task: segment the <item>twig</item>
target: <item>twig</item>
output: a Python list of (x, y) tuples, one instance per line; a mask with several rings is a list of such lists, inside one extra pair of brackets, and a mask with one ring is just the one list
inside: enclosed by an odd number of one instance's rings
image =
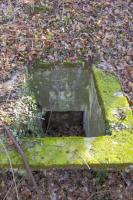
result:
[(26, 157), (20, 145), (19, 143), (18, 145), (18, 143), (14, 137), (11, 131), (5, 126), (4, 127), (5, 129), (9, 138), (11, 139), (14, 145), (21, 156), (24, 163), (25, 167), (26, 170), (28, 175), (29, 175), (29, 177), (31, 180), (38, 195), (39, 200), (43, 200), (42, 195), (40, 192), (40, 191), (37, 185), (31, 170)]
[(52, 110), (51, 110), (48, 122), (47, 128), (45, 134), (47, 134), (49, 128), (52, 115)]
[(0, 142), (3, 147), (4, 150), (6, 154), (9, 161), (10, 166), (13, 177), (13, 180), (15, 185), (16, 195), (18, 200), (19, 200), (19, 197), (17, 187), (14, 173), (12, 163), (10, 157), (6, 148), (1, 139), (0, 138)]
[(100, 194), (108, 192), (110, 192), (110, 190), (105, 190), (101, 191), (98, 191), (94, 193), (91, 195), (90, 196), (87, 200), (91, 200), (96, 194)]
[(14, 181), (12, 181), (11, 185), (6, 193), (4, 198), (2, 199), (5, 200), (6, 200), (7, 196), (10, 194), (10, 190), (11, 191), (14, 184)]
[(77, 153), (77, 154), (82, 160), (84, 164), (85, 162), (85, 164), (89, 170), (91, 169), (89, 165), (85, 159), (84, 160), (84, 156), (83, 158), (80, 154)]
[(34, 8), (35, 4), (34, 0), (32, 0), (32, 9), (34, 13)]
[[(10, 187), (8, 191), (11, 190), (12, 192), (12, 199), (14, 199), (14, 185), (11, 187)], [(17, 184), (17, 185), (18, 190), (21, 183), (21, 181), (25, 178), (23, 177), (22, 177)], [(6, 200), (6, 198), (2, 199), (5, 200)], [(6, 197), (8, 196), (7, 194)], [(9, 192), (8, 194), (10, 194)]]
[(64, 14), (64, 0), (62, 2), (62, 15), (61, 19), (63, 20)]
[(131, 185), (130, 181), (127, 179), (126, 178), (123, 172), (120, 172), (122, 178), (126, 185), (129, 186)]
[(12, 92), (12, 89), (11, 89), (7, 97), (6, 102), (7, 103), (8, 102)]

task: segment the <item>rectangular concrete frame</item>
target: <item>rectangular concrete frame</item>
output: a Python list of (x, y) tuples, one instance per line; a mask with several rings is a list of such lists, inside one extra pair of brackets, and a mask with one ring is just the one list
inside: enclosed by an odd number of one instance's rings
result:
[[(93, 69), (93, 74), (101, 106), (103, 110), (107, 125), (110, 127), (111, 135), (101, 136), (92, 138), (76, 137), (72, 137), (34, 138), (24, 138), (22, 141), (22, 145), (25, 153), (28, 159), (29, 163), (32, 168), (39, 169), (57, 167), (81, 167), (85, 166), (93, 168), (122, 168), (133, 164), (133, 119), (132, 112), (129, 107), (126, 97), (123, 96), (121, 90), (121, 86), (117, 78), (113, 75), (102, 71), (94, 66)], [(11, 161), (14, 168), (23, 168), (23, 162), (20, 156), (16, 151), (11, 148), (8, 148), (8, 157), (3, 148), (2, 144), (0, 144), (0, 168), (10, 168), (9, 160), (9, 156)], [(124, 120), (121, 116), (121, 112), (124, 113)]]
[[(44, 64), (40, 65), (37, 62), (29, 71), (30, 77), (30, 81), (27, 80), (31, 93), (33, 93), (37, 103), (40, 107), (41, 113), (45, 113), (46, 119), (48, 118), (46, 112), (51, 112), (53, 117), (55, 111), (59, 113), (72, 111), (73, 112), (79, 111), (83, 112), (83, 121), (80, 123), (83, 123), (83, 128), (87, 137), (94, 137), (102, 135), (105, 135), (105, 122), (103, 118), (103, 114), (99, 103), (96, 90), (92, 72), (91, 71), (91, 64), (85, 63), (66, 64), (64, 63), (53, 63), (49, 66), (45, 66)], [(57, 121), (60, 121), (60, 126), (62, 126), (62, 122), (56, 117)], [(71, 116), (67, 117), (71, 120)], [(44, 122), (44, 128), (45, 126), (45, 120)]]

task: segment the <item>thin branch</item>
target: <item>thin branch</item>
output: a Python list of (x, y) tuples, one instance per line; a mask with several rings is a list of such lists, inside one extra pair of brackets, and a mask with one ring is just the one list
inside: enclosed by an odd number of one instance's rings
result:
[(52, 110), (51, 110), (48, 122), (47, 128), (45, 134), (47, 134), (50, 124), (52, 115)]
[[(12, 199), (14, 199), (14, 184), (11, 189), (10, 187), (9, 190), (13, 191), (12, 192)], [(22, 177), (17, 184), (17, 185), (18, 190), (21, 184), (21, 181), (25, 178), (23, 177)], [(5, 199), (7, 198), (3, 199), (3, 200), (7, 200)], [(9, 192), (8, 194), (10, 194)]]
[(126, 185), (129, 186), (131, 185), (131, 182), (127, 179), (126, 178), (124, 173), (122, 172), (120, 172), (122, 178)]
[(2, 199), (5, 200), (6, 200), (7, 196), (9, 195), (11, 190), (12, 190), (14, 183), (14, 182), (13, 180), (7, 192), (6, 193), (4, 198)]
[(29, 177), (31, 180), (38, 195), (39, 200), (44, 200), (42, 197), (42, 195), (37, 185), (31, 170), (26, 157), (20, 145), (19, 143), (18, 145), (18, 143), (10, 130), (5, 126), (4, 127), (8, 136), (12, 141), (18, 152), (21, 156), (24, 163), (24, 165), (28, 175), (29, 175)]
[(86, 200), (91, 200), (94, 196), (100, 194), (104, 194), (108, 192), (110, 192), (110, 190), (104, 190), (102, 191), (96, 191), (95, 193), (91, 194), (89, 198)]
[(13, 179), (15, 186), (16, 195), (18, 200), (19, 200), (19, 197), (17, 187), (14, 173), (12, 163), (8, 152), (6, 148), (1, 139), (0, 138), (0, 142), (3, 147), (4, 150), (6, 154), (9, 161), (10, 166), (13, 177)]
[(89, 165), (85, 159), (84, 160), (84, 156), (83, 158), (78, 152), (77, 155), (81, 158), (83, 162), (87, 167), (89, 170), (91, 169)]

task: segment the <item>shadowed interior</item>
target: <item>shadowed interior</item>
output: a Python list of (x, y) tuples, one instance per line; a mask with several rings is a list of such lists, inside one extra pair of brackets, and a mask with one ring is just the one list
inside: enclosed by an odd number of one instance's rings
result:
[(45, 115), (44, 117), (43, 115), (42, 125), (43, 131), (45, 136), (81, 136), (85, 136), (84, 126), (83, 121), (83, 112), (81, 111), (67, 111), (63, 112), (53, 111), (47, 111)]

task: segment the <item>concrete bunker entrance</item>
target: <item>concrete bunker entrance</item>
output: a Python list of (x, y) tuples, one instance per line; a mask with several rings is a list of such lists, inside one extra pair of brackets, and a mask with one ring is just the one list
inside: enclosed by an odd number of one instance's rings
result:
[(52, 65), (47, 67), (45, 66), (36, 66), (32, 69), (31, 74), (30, 83), (30, 87), (34, 93), (37, 101), (43, 113), (42, 127), (44, 136), (56, 137), (65, 136), (80, 136), (93, 137), (103, 135), (105, 134), (105, 124), (100, 105), (98, 100), (97, 93), (94, 82), (92, 73), (90, 67), (85, 65), (80, 64), (71, 66), (61, 64), (63, 65)]

